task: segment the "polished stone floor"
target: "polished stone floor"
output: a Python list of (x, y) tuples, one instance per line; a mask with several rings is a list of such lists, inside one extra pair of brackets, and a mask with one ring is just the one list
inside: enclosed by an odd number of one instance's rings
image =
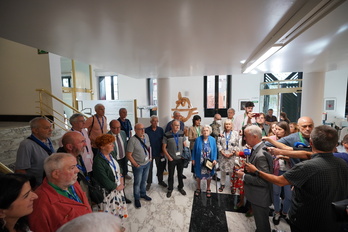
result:
[[(230, 232), (234, 231), (243, 232), (251, 232), (255, 231), (255, 225), (253, 217), (247, 218), (243, 212), (246, 209), (242, 209), (237, 212), (234, 208), (233, 197), (230, 193), (230, 189), (226, 187), (222, 193), (216, 193), (216, 182), (212, 181), (211, 187), (212, 193), (212, 198), (206, 198), (206, 182), (202, 180), (202, 194), (198, 197), (193, 196), (196, 188), (196, 182), (193, 178), (190, 169), (184, 169), (184, 174), (188, 177), (184, 181), (186, 196), (181, 195), (176, 188), (177, 184), (177, 178), (174, 182), (174, 190), (170, 198), (166, 198), (167, 189), (157, 184), (157, 180), (155, 172), (155, 164), (154, 167), (154, 179), (150, 189), (147, 193), (153, 200), (149, 202), (141, 199), (142, 208), (136, 209), (133, 204), (128, 204), (128, 211), (129, 217), (123, 220), (127, 231), (134, 232), (147, 232), (151, 231), (160, 232), (207, 232), (211, 231), (216, 232)], [(289, 232), (290, 228), (285, 221), (281, 221), (279, 225), (275, 227), (272, 222), (272, 217), (270, 217), (271, 228)], [(132, 190), (133, 180), (126, 180), (126, 187), (125, 191), (128, 198), (134, 201)], [(166, 174), (163, 179), (166, 183), (168, 177)]]

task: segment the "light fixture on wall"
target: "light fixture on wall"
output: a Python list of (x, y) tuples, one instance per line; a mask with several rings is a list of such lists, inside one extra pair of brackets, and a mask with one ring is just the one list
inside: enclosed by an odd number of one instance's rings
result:
[(275, 53), (282, 48), (282, 45), (274, 45), (269, 49), (262, 55), (249, 66), (242, 72), (244, 73), (248, 73), (256, 67), (260, 65), (260, 64), (266, 60)]

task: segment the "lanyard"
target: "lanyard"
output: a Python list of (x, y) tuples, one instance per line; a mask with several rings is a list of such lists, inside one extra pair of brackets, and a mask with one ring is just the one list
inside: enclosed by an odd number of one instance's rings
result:
[(195, 126), (198, 137), (201, 135), (200, 131), (201, 133), (200, 127), (196, 127)]
[(242, 127), (244, 127), (245, 121), (246, 115), (247, 117), (246, 113), (244, 113), (243, 122), (242, 123)]
[(228, 145), (231, 135), (232, 131), (229, 131), (231, 132), (227, 135), (225, 131), (226, 143), (226, 150), (228, 150)]
[(100, 126), (100, 128), (102, 132), (103, 133), (104, 133), (103, 129), (104, 125), (104, 115), (102, 118), (102, 124), (100, 121), (97, 115), (94, 116), (96, 117), (98, 122)]
[(303, 138), (301, 133), (299, 131), (298, 134), (299, 132), (299, 137), (302, 143), (307, 144), (304, 140), (304, 138)]
[(51, 139), (47, 139), (49, 147), (45, 144), (47, 143), (44, 143), (33, 135), (32, 133), (29, 138), (38, 144), (44, 149), (47, 151), (45, 152), (49, 152), (50, 151), (49, 155), (55, 152), (51, 141), (49, 140)]
[(115, 163), (114, 164), (114, 160), (112, 156), (111, 157), (111, 153), (110, 155), (109, 153), (110, 161), (106, 159), (106, 158), (101, 152), (100, 154), (102, 157), (104, 159), (112, 166), (115, 172), (115, 176), (118, 181), (117, 168), (117, 167)]
[(179, 137), (177, 133), (173, 134), (175, 133), (172, 133), (176, 144), (177, 151), (179, 151)]
[(80, 203), (82, 203), (82, 202), (76, 193), (75, 188), (74, 190), (74, 186), (70, 186), (69, 188), (70, 188), (72, 192), (71, 194), (69, 191), (69, 189), (68, 190), (64, 190), (68, 195), (69, 198), (76, 201)]

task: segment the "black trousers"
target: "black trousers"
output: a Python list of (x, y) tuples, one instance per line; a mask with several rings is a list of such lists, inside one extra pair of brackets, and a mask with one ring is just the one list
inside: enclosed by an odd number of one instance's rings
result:
[[(163, 157), (153, 157), (152, 161), (151, 162), (148, 176), (147, 183), (150, 184), (152, 183), (153, 177), (153, 161), (155, 160), (156, 165), (157, 169), (157, 173), (156, 175), (158, 179), (158, 182), (162, 182), (163, 180), (163, 173), (165, 169), (166, 165), (166, 159)], [(160, 161), (163, 159), (165, 161)]]
[(119, 160), (117, 160), (118, 163), (121, 169), (121, 172), (123, 176), (127, 175), (128, 173), (128, 159), (125, 157)]
[(175, 167), (177, 168), (178, 185), (178, 188), (181, 189), (184, 187), (183, 180), (183, 173), (184, 161), (183, 159), (179, 159), (179, 160), (168, 161), (168, 169), (169, 173), (168, 182), (168, 190), (173, 190), (174, 177)]

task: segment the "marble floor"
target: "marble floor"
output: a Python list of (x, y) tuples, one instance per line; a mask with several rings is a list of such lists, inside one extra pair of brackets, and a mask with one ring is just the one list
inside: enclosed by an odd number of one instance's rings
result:
[[(184, 169), (184, 175), (188, 176), (184, 181), (186, 196), (181, 195), (176, 188), (177, 184), (177, 180), (175, 178), (173, 194), (170, 198), (166, 198), (167, 189), (159, 185), (156, 177), (154, 164), (154, 179), (150, 189), (147, 193), (153, 200), (149, 202), (141, 199), (142, 208), (137, 209), (134, 207), (134, 200), (132, 192), (133, 179), (126, 181), (126, 196), (133, 201), (133, 203), (128, 205), (128, 218), (124, 219), (124, 223), (126, 231), (135, 232), (180, 232), (207, 232), (211, 231), (218, 232), (230, 232), (234, 231), (243, 232), (251, 232), (255, 231), (255, 225), (253, 217), (247, 218), (243, 212), (238, 212), (233, 209), (233, 197), (229, 192), (229, 188), (225, 188), (223, 192), (217, 194), (216, 182), (212, 181), (211, 187), (212, 193), (212, 198), (207, 198), (205, 193), (206, 187), (205, 181), (202, 181), (202, 194), (198, 197), (193, 196), (196, 188), (196, 183), (189, 168)], [(286, 222), (281, 220), (280, 224), (275, 227), (272, 222), (272, 217), (270, 217), (271, 228), (289, 232), (290, 229)], [(168, 175), (164, 175), (164, 181), (167, 182)]]

